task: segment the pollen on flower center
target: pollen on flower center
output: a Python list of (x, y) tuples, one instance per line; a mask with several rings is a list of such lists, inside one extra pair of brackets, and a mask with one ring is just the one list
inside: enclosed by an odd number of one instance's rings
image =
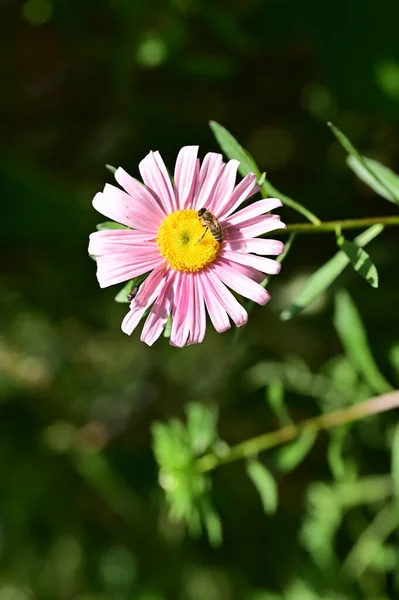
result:
[(209, 230), (206, 233), (202, 240), (198, 244), (198, 241), (204, 233), (204, 228), (201, 223), (195, 210), (190, 209), (188, 210), (182, 210), (169, 214), (162, 222), (158, 231), (157, 242), (161, 253), (173, 269), (180, 271), (191, 272), (195, 272), (200, 270), (217, 258), (220, 245), (213, 237)]

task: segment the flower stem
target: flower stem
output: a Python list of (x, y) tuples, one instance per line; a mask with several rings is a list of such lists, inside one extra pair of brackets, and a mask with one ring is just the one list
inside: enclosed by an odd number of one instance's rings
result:
[(362, 419), (366, 417), (399, 407), (399, 391), (387, 393), (339, 410), (302, 421), (297, 424), (285, 426), (278, 430), (266, 433), (252, 438), (233, 446), (225, 456), (217, 456), (213, 454), (207, 454), (197, 460), (196, 465), (200, 472), (212, 471), (220, 465), (256, 456), (263, 451), (277, 446), (294, 439), (304, 430), (316, 432), (350, 422)]
[(399, 216), (372, 217), (322, 222), (318, 225), (310, 223), (296, 223), (287, 225), (285, 232), (290, 233), (319, 233), (335, 231), (339, 228), (340, 230), (349, 229), (354, 229), (366, 227), (376, 224), (381, 224), (385, 226), (399, 226)]

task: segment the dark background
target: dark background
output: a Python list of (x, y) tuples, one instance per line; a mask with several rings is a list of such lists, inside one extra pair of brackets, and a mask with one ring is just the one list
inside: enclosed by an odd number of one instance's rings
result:
[[(238, 344), (233, 342), (233, 331), (218, 336), (209, 326), (203, 345), (177, 350), (162, 339), (151, 349), (141, 343), (137, 332), (129, 339), (119, 329), (126, 306), (114, 303), (115, 289), (100, 290), (95, 279), (95, 265), (87, 255), (88, 235), (103, 218), (91, 208), (91, 197), (113, 178), (104, 168), (105, 163), (120, 165), (137, 177), (137, 164), (150, 149), (159, 150), (170, 168), (181, 145), (199, 143), (201, 155), (218, 149), (207, 123), (212, 118), (227, 127), (253, 155), (275, 186), (316, 212), (322, 220), (392, 214), (396, 208), (359, 183), (345, 165), (345, 155), (324, 123), (333, 120), (363, 152), (399, 171), (399, 4), (393, 0), (303, 0), (27, 0), (0, 1), (1, 86), (0, 99), (1, 268), (0, 404), (0, 600), (47, 598), (169, 600), (268, 600), (267, 589), (277, 592), (302, 576), (323, 587), (326, 577), (313, 564), (297, 539), (309, 482), (328, 478), (323, 439), (298, 470), (279, 479), (281, 502), (276, 518), (267, 518), (239, 463), (215, 473), (215, 500), (225, 527), (225, 544), (212, 551), (205, 540), (189, 540), (183, 527), (169, 524), (151, 450), (150, 422), (182, 414), (186, 401), (214, 402), (220, 406), (222, 436), (231, 444), (276, 426), (262, 394), (248, 390), (243, 373), (260, 360), (283, 361), (294, 355), (315, 370), (342, 350), (332, 324), (332, 293), (328, 294), (306, 315), (286, 324), (278, 319), (308, 274), (335, 253), (334, 234), (299, 237), (279, 277), (269, 285), (274, 300), (265, 308), (255, 308)], [(382, 370), (393, 381), (393, 368), (386, 357), (398, 338), (398, 232), (393, 227), (369, 246), (382, 283), (376, 292), (352, 271), (343, 275), (336, 287), (347, 286), (357, 303)], [(389, 471), (389, 453), (360, 437), (355, 452), (361, 473)], [(291, 395), (287, 402), (296, 420), (319, 412), (312, 399)], [(350, 594), (331, 598), (378, 598), (350, 583)], [(394, 597), (389, 579), (380, 585), (380, 599)], [(282, 215), (287, 222), (302, 221), (301, 216), (283, 208)], [(312, 599), (299, 591), (288, 600)], [(342, 558), (351, 545), (342, 539)], [(388, 428), (397, 418), (388, 415), (384, 422)]]

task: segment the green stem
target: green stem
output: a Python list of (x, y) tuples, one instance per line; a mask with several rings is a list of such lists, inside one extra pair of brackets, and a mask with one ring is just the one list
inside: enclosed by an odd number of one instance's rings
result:
[(375, 224), (381, 224), (385, 226), (399, 226), (399, 216), (386, 216), (384, 217), (372, 217), (352, 219), (331, 221), (322, 222), (318, 225), (307, 223), (296, 223), (287, 225), (285, 232), (290, 233), (319, 233), (348, 229), (366, 228)]
[(278, 430), (263, 434), (242, 442), (231, 448), (228, 454), (222, 457), (212, 454), (208, 454), (197, 460), (196, 465), (200, 472), (212, 471), (220, 465), (256, 456), (261, 452), (292, 440), (305, 430), (310, 431), (318, 431), (361, 419), (376, 414), (399, 407), (399, 390), (378, 396), (346, 408), (305, 420), (295, 425), (287, 425)]

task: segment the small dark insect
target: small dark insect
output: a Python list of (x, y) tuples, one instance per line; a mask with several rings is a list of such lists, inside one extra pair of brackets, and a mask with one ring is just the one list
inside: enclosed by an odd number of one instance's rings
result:
[(139, 288), (137, 286), (133, 288), (132, 289), (127, 296), (127, 300), (130, 302), (135, 298), (138, 292)]
[(220, 243), (222, 242), (224, 238), (222, 226), (218, 220), (210, 211), (205, 208), (201, 208), (197, 213), (201, 223), (206, 228), (203, 234), (200, 239), (195, 243), (200, 243), (204, 237), (208, 229), (215, 240)]

